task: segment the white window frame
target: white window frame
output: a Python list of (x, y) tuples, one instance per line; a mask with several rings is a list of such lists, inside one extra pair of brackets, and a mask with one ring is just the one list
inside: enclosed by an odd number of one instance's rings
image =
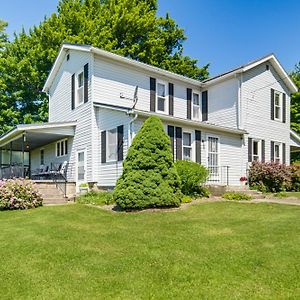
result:
[[(193, 156), (194, 158), (193, 153), (193, 143), (194, 145), (193, 140), (194, 142), (193, 137), (193, 133), (191, 131), (183, 129), (182, 132), (182, 159), (185, 160), (194, 161)], [(183, 137), (185, 133), (188, 134), (190, 134), (191, 140), (191, 144), (190, 146), (184, 145), (184, 139)], [(189, 148), (190, 150), (190, 159), (185, 159), (184, 156), (184, 148)]]
[[(274, 120), (278, 121), (282, 121), (282, 93), (278, 91), (274, 91)], [(276, 96), (280, 97), (279, 98), (279, 105), (276, 105)], [(277, 107), (279, 110), (279, 118), (276, 117), (276, 111)]]
[[(76, 175), (75, 173), (76, 179), (76, 187), (77, 191), (79, 191), (79, 187), (81, 183), (86, 183), (87, 181), (87, 152), (85, 148), (81, 149), (78, 149), (76, 152), (76, 160), (75, 162), (76, 166), (75, 171), (76, 169)], [(84, 153), (84, 179), (80, 180), (79, 181), (78, 174), (78, 154), (80, 153)]]
[[(116, 162), (118, 158), (117, 156), (118, 156), (117, 149), (118, 151), (118, 132), (117, 127), (115, 128), (111, 128), (113, 129), (106, 130), (106, 162)], [(115, 131), (115, 158), (108, 158), (110, 157), (112, 153), (110, 153), (110, 146), (108, 142), (109, 140), (109, 132), (113, 132), (111, 131)]]
[[(215, 180), (219, 180), (220, 168), (221, 167), (220, 162), (221, 151), (220, 144), (221, 146), (220, 140), (220, 136), (219, 136), (212, 134), (207, 134), (206, 140), (207, 158), (207, 167), (212, 169), (209, 170), (209, 175), (210, 179)], [(209, 139), (212, 138), (217, 139), (217, 150), (218, 148), (217, 155), (217, 165), (214, 165), (210, 164), (209, 159)]]
[[(192, 93), (192, 109), (193, 119), (195, 120), (199, 120), (200, 122), (201, 118), (201, 104), (200, 93), (198, 92), (193, 90)], [(199, 104), (197, 106), (194, 102), (194, 95), (198, 95)], [(199, 112), (198, 119), (194, 114), (194, 110), (195, 108), (198, 109), (198, 114)]]
[[(67, 139), (63, 139), (56, 142), (55, 147), (55, 153), (56, 157), (63, 157), (68, 155), (69, 148), (68, 145), (68, 139), (66, 138)], [(64, 150), (62, 153), (62, 144), (63, 146), (63, 150)], [(58, 148), (58, 144), (59, 146), (59, 151)], [(67, 144), (67, 148), (66, 146)]]
[[(274, 142), (274, 150), (273, 148), (274, 156), (274, 162), (276, 162), (280, 164), (282, 160), (281, 155), (282, 157), (282, 144), (278, 142)], [(276, 148), (278, 145), (278, 157), (276, 157)]]
[[(75, 107), (78, 107), (84, 104), (84, 71), (82, 68), (80, 71), (76, 73), (76, 77), (75, 78), (76, 81), (75, 88), (76, 86), (75, 90), (76, 94), (75, 99)], [(82, 86), (79, 86), (79, 77), (82, 73)], [(79, 92), (82, 93), (82, 98), (80, 102), (79, 96)]]
[[(168, 88), (168, 86), (166, 82), (158, 80), (156, 84), (156, 112), (164, 114), (168, 114), (169, 105), (168, 102), (168, 95), (169, 91), (167, 90)], [(163, 111), (158, 109), (158, 98), (164, 98), (158, 95), (158, 88), (159, 84), (165, 86), (165, 90), (164, 105), (165, 110)]]
[[(252, 161), (261, 161), (261, 140), (257, 139), (253, 139), (252, 142)], [(256, 156), (254, 153), (254, 143), (256, 143), (258, 144), (257, 147), (258, 145), (257, 149), (258, 153)], [(256, 157), (257, 159), (254, 158)]]

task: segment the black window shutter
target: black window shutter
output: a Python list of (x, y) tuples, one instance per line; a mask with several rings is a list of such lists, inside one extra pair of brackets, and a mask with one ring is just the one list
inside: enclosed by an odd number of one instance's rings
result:
[(106, 131), (102, 131), (101, 134), (101, 161), (102, 163), (106, 163)]
[(170, 137), (171, 147), (172, 151), (173, 161), (175, 160), (174, 145), (174, 140), (175, 130), (174, 126), (168, 125), (168, 129), (167, 129), (169, 137)]
[(124, 130), (124, 126), (122, 125), (117, 127), (117, 151), (118, 161), (123, 161), (123, 144)]
[(282, 163), (285, 164), (286, 164), (286, 145), (284, 142), (282, 145)]
[(197, 130), (195, 130), (195, 134), (196, 150), (196, 161), (197, 163), (201, 163), (201, 131)]
[(286, 95), (287, 94), (283, 93), (282, 98), (282, 114), (283, 112), (282, 118), (282, 122), (285, 123), (286, 123)]
[(248, 162), (252, 162), (252, 138), (248, 138)]
[(202, 94), (202, 121), (208, 121), (208, 91), (203, 91)]
[(187, 119), (191, 119), (192, 101), (192, 89), (188, 88), (187, 89)]
[(72, 110), (75, 109), (75, 74), (73, 74), (71, 78), (71, 106)]
[(89, 73), (88, 75), (89, 70), (89, 67), (88, 62), (84, 67), (84, 103), (88, 102), (88, 81)]
[(156, 93), (156, 79), (151, 77), (150, 78), (150, 111), (155, 112)]
[(170, 83), (169, 84), (168, 88), (169, 94), (169, 115), (174, 115), (174, 84)]
[(271, 161), (274, 161), (274, 143), (275, 142), (271, 141), (271, 150), (270, 148), (271, 152), (270, 150), (271, 156)]
[(274, 120), (274, 104), (275, 90), (273, 89), (271, 89), (271, 120)]
[(176, 127), (176, 160), (182, 160), (182, 128), (180, 127)]
[(265, 140), (261, 140), (261, 162), (265, 162)]

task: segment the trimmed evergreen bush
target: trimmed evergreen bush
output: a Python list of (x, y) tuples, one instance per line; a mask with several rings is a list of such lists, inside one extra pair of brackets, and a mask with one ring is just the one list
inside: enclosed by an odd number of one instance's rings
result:
[(125, 160), (123, 164), (123, 172), (116, 185), (113, 195), (117, 205), (126, 210), (151, 208), (152, 207), (162, 207), (179, 206), (182, 196), (180, 188), (181, 182), (176, 169), (174, 165), (171, 151), (170, 140), (163, 127), (162, 123), (158, 117), (150, 116), (144, 123), (142, 127), (135, 137), (129, 149)]
[(191, 161), (183, 160), (177, 160), (175, 164), (178, 174), (181, 179), (181, 190), (184, 195), (195, 196), (207, 196), (208, 194), (206, 190), (202, 186), (207, 180), (209, 174), (207, 168), (197, 163)]

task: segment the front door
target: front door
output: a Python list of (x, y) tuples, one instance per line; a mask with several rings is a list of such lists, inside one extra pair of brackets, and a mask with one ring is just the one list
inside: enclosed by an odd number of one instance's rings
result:
[(77, 175), (77, 184), (78, 186), (82, 183), (86, 182), (86, 154), (84, 150), (80, 151), (77, 152), (77, 171), (76, 169)]

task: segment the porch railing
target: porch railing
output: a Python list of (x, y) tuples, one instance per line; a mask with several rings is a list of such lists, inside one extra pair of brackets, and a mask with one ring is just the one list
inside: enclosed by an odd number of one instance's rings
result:
[(209, 175), (207, 182), (209, 184), (218, 184), (229, 185), (229, 166), (210, 166), (208, 167)]
[(1, 166), (0, 171), (0, 178), (3, 179), (8, 179), (25, 177), (29, 177), (30, 175), (30, 170), (29, 166), (24, 166), (20, 164), (15, 164), (13, 165)]

